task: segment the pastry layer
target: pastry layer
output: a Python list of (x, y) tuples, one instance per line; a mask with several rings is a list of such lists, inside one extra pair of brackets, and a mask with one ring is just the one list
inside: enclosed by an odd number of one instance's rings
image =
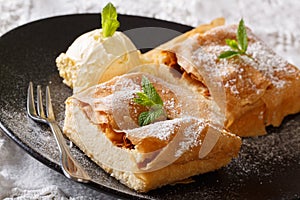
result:
[(237, 26), (233, 25), (219, 26), (215, 27), (213, 22), (208, 29), (203, 32), (197, 32), (198, 27), (193, 31), (179, 36), (180, 40), (175, 38), (173, 42), (169, 42), (157, 49), (142, 55), (152, 62), (165, 64), (181, 72), (182, 74), (182, 79), (191, 82), (206, 91), (218, 105), (222, 112), (226, 117), (224, 123), (224, 127), (230, 131), (240, 136), (251, 136), (262, 135), (266, 133), (265, 128), (267, 125), (279, 126), (286, 115), (296, 113), (300, 111), (300, 72), (298, 68), (290, 64), (274, 52), (248, 29), (248, 47), (247, 52), (251, 57), (241, 56), (229, 59), (218, 59), (220, 53), (231, 49), (225, 42), (226, 39), (236, 39)]

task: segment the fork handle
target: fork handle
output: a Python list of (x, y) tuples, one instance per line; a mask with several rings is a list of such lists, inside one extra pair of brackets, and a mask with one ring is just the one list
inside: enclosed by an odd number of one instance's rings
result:
[(68, 178), (74, 179), (81, 182), (87, 182), (91, 180), (89, 176), (84, 170), (79, 163), (75, 160), (71, 154), (61, 130), (56, 122), (49, 122), (49, 126), (51, 127), (52, 132), (53, 132), (60, 151), (60, 159), (63, 172)]

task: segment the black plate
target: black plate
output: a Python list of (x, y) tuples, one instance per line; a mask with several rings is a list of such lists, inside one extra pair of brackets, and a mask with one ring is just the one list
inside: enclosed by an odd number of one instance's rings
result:
[[(83, 33), (100, 27), (100, 14), (81, 14), (56, 17), (33, 22), (17, 28), (4, 35), (0, 39), (0, 64), (1, 68), (0, 81), (0, 122), (0, 126), (8, 136), (35, 158), (60, 173), (57, 145), (48, 127), (34, 122), (26, 116), (26, 94), (29, 81), (33, 81), (35, 84), (50, 85), (53, 95), (55, 111), (60, 125), (62, 125), (64, 116), (64, 100), (71, 95), (71, 90), (63, 84), (55, 65), (55, 59), (60, 52), (64, 52), (74, 39)], [(238, 158), (225, 167), (217, 171), (193, 177), (194, 182), (189, 184), (180, 184), (173, 186), (166, 186), (145, 194), (139, 194), (127, 188), (108, 175), (87, 158), (77, 147), (71, 149), (75, 156), (87, 169), (89, 173), (100, 185), (92, 184), (87, 185), (104, 192), (126, 198), (137, 197), (151, 199), (274, 199), (295, 199), (300, 197), (300, 115), (298, 114), (286, 118), (281, 127), (277, 128), (269, 127), (267, 136), (244, 139), (242, 148)], [(184, 32), (192, 28), (191, 27), (170, 22), (142, 17), (120, 15), (121, 26), (120, 30), (124, 31), (140, 27), (155, 27), (166, 28), (180, 32)], [(175, 35), (151, 34), (146, 36), (149, 42), (154, 45), (164, 42)], [(141, 38), (146, 35), (129, 35), (138, 47)]]

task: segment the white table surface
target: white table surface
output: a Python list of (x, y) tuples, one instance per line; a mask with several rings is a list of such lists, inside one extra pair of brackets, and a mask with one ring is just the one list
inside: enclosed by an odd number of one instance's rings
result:
[[(300, 1), (290, 0), (250, 0), (246, 1), (236, 0), (214, 0), (210, 1), (194, 0), (185, 1), (181, 0), (174, 1), (158, 0), (147, 1), (145, 0), (112, 0), (111, 2), (116, 6), (119, 13), (152, 17), (181, 23), (189, 25), (196, 26), (202, 23), (207, 23), (217, 17), (225, 17), (228, 23), (237, 23), (242, 16), (248, 26), (260, 37), (280, 55), (288, 60), (297, 66), (300, 66), (300, 44), (300, 22), (299, 17), (300, 5)], [(6, 198), (7, 199), (112, 199), (114, 198), (99, 192), (95, 191), (84, 186), (68, 180), (63, 176), (40, 163), (27, 154), (13, 142), (0, 132), (0, 199)], [(102, 7), (109, 1), (105, 0), (34, 0), (0, 0), (0, 36), (18, 26), (35, 20), (52, 16), (77, 13), (100, 13)]]

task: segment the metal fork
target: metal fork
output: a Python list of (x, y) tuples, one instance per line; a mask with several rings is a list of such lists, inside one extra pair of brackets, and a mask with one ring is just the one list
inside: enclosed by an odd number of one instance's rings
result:
[(37, 111), (36, 111), (33, 92), (33, 84), (31, 81), (28, 88), (27, 103), (27, 112), (30, 118), (36, 121), (44, 123), (49, 125), (54, 135), (59, 148), (60, 154), (60, 162), (63, 172), (65, 176), (76, 181), (81, 182), (89, 182), (91, 179), (89, 175), (85, 171), (82, 167), (72, 156), (61, 131), (55, 118), (51, 101), (50, 92), (49, 86), (46, 87), (46, 113), (44, 112), (41, 87), (39, 84), (37, 87)]

